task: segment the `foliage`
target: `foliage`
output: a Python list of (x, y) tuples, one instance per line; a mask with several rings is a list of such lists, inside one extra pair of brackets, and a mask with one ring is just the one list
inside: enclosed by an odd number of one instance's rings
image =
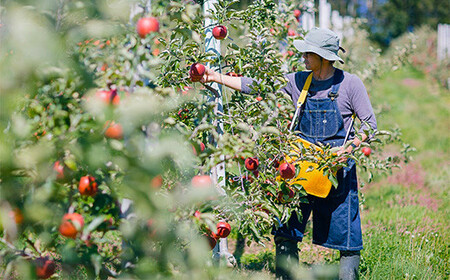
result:
[[(293, 37), (286, 38), (289, 29), (297, 24), (293, 15), (283, 12), (292, 10), (295, 4), (288, 0), (279, 8), (272, 0), (257, 1), (241, 12), (232, 8), (238, 1), (220, 1), (212, 18), (237, 29), (245, 37), (224, 40), (225, 49), (220, 56), (204, 52), (206, 35), (203, 23), (201, 6), (192, 1), (152, 1), (152, 9), (131, 19), (124, 13), (130, 6), (123, 1), (62, 1), (41, 1), (32, 5), (27, 1), (5, 1), (2, 12), (0, 89), (2, 98), (0, 148), (0, 224), (3, 230), (0, 237), (2, 277), (35, 278), (34, 261), (38, 256), (47, 256), (58, 264), (57, 276), (62, 279), (79, 276), (104, 279), (108, 277), (145, 278), (149, 275), (161, 278), (209, 278), (220, 273), (232, 276), (232, 272), (210, 265), (210, 253), (204, 235), (211, 235), (218, 220), (229, 220), (245, 236), (256, 242), (266, 241), (276, 217), (286, 221), (295, 206), (304, 200), (305, 193), (301, 185), (292, 186), (297, 193), (292, 202), (284, 203), (278, 198), (280, 193), (290, 191), (288, 182), (276, 179), (277, 171), (272, 162), (292, 152), (289, 144), (296, 136), (286, 129), (293, 107), (280, 90), (285, 83), (280, 65), (285, 64), (289, 70), (299, 68), (299, 54), (280, 53), (279, 44), (291, 47)], [(186, 75), (192, 62), (210, 62), (221, 71), (233, 71), (259, 80), (250, 96), (237, 92), (225, 92), (223, 114), (218, 113), (215, 97), (201, 85), (191, 85)], [(302, 160), (314, 161), (330, 173), (343, 165), (334, 164), (333, 151), (327, 146), (320, 157), (312, 150), (302, 147)], [(207, 174), (220, 163), (226, 164), (227, 178), (215, 178), (214, 182), (225, 185), (222, 191), (210, 186), (197, 187), (194, 175)], [(359, 150), (352, 157), (370, 169), (388, 170), (397, 164), (400, 157), (383, 160), (380, 154), (365, 159)], [(135, 20), (146, 15), (157, 16), (161, 30), (141, 39), (135, 32)], [(62, 236), (58, 230), (65, 213), (80, 213), (84, 220), (84, 228), (78, 220), (72, 224), (79, 233), (75, 239)], [(94, 176), (98, 192), (83, 196), (78, 190), (80, 177)], [(399, 140), (395, 132), (376, 132), (373, 145)], [(243, 160), (250, 156), (259, 158), (260, 165), (257, 172), (243, 172)], [(218, 134), (216, 126), (219, 121), (223, 122), (223, 135)], [(62, 171), (55, 167), (56, 162), (63, 167)]]

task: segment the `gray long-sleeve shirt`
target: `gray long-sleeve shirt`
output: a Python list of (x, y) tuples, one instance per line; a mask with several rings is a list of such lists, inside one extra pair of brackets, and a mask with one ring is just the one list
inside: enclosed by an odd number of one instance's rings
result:
[[(339, 109), (344, 121), (344, 127), (347, 130), (351, 122), (351, 117), (353, 113), (363, 122), (367, 122), (373, 129), (377, 129), (377, 122), (365, 86), (358, 76), (344, 71), (344, 77), (339, 88), (339, 94), (336, 100)], [(291, 73), (284, 76), (288, 81), (287, 85), (282, 90), (291, 97), (295, 107), (306, 79), (310, 72), (302, 71), (303, 72)], [(333, 82), (333, 77), (329, 78), (329, 79), (320, 81), (313, 78), (309, 90), (308, 98), (318, 99), (327, 97)], [(251, 93), (250, 85), (256, 80), (246, 77), (242, 77), (241, 79), (242, 93)]]

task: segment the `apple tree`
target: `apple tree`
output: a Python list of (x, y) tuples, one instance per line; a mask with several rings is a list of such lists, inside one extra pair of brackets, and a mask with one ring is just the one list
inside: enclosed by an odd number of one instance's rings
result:
[[(301, 70), (300, 56), (293, 51), (292, 40), (303, 35), (293, 11), (302, 5), (297, 1), (285, 1), (281, 4), (266, 0), (257, 1), (244, 10), (235, 9), (237, 1), (219, 1), (212, 17), (228, 29), (228, 36), (222, 40), (223, 49), (220, 54), (204, 52), (205, 32), (202, 7), (198, 1), (152, 1), (151, 11), (144, 9), (132, 19), (128, 18), (129, 3), (125, 1), (43, 1), (30, 5), (29, 1), (4, 1), (0, 33), (2, 37), (0, 90), (2, 98), (0, 148), (0, 240), (2, 277), (45, 278), (145, 278), (149, 275), (165, 278), (204, 278), (219, 273), (233, 273), (220, 267), (210, 266), (210, 251), (218, 238), (227, 236), (232, 227), (251, 240), (262, 242), (267, 239), (276, 218), (287, 220), (295, 206), (306, 199), (302, 185), (292, 185), (280, 177), (280, 164), (292, 149), (291, 142), (297, 137), (287, 129), (294, 110), (291, 102), (280, 90), (286, 82), (283, 69), (290, 71)], [(191, 82), (188, 75), (191, 64), (210, 62), (221, 72), (252, 77), (260, 81), (252, 85), (252, 94), (248, 95), (224, 89), (224, 114), (217, 114), (214, 93), (207, 85)], [(365, 157), (359, 150), (353, 156), (365, 166), (388, 170), (398, 162), (399, 158), (381, 159), (374, 145), (400, 140), (397, 133), (367, 131), (374, 134), (371, 157)], [(341, 165), (334, 163), (333, 151), (326, 147), (320, 157), (312, 150), (300, 146), (303, 151), (302, 159), (314, 161), (331, 173)], [(216, 178), (226, 186), (219, 190), (207, 174), (218, 163), (226, 163), (226, 178)], [(217, 132), (216, 123), (219, 118), (224, 122), (223, 135)]]

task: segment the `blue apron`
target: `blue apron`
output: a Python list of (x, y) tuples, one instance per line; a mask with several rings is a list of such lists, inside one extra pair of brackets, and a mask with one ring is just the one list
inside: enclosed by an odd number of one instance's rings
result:
[[(329, 248), (348, 251), (358, 251), (363, 249), (357, 185), (356, 166), (353, 160), (348, 160), (348, 166), (340, 169), (337, 174), (338, 188), (332, 188), (329, 195), (325, 198), (320, 198), (312, 196), (308, 196), (309, 203), (301, 204), (299, 209), (301, 217), (294, 213), (286, 224), (281, 225), (272, 232), (275, 236), (283, 237), (301, 242), (303, 237), (307, 221), (312, 211), (313, 231), (313, 243)], [(346, 133), (343, 120), (337, 105), (336, 100), (341, 79), (337, 76), (344, 74), (337, 68), (333, 83), (327, 98), (317, 99), (306, 98), (296, 130), (300, 132), (299, 136), (313, 143), (328, 144), (333, 147), (342, 146)]]

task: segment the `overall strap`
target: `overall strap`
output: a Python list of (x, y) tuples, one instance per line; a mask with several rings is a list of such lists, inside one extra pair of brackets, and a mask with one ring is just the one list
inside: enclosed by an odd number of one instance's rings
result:
[(308, 76), (306, 80), (301, 93), (297, 101), (297, 107), (291, 122), (290, 128), (289, 128), (292, 132), (295, 124), (300, 112), (302, 106), (305, 100), (308, 93), (309, 88), (312, 80), (313, 72), (311, 72)]
[(308, 76), (306, 80), (300, 95), (297, 102), (297, 108), (300, 108), (304, 102), (308, 93), (309, 88), (312, 80), (313, 74), (313, 72), (311, 72)]

